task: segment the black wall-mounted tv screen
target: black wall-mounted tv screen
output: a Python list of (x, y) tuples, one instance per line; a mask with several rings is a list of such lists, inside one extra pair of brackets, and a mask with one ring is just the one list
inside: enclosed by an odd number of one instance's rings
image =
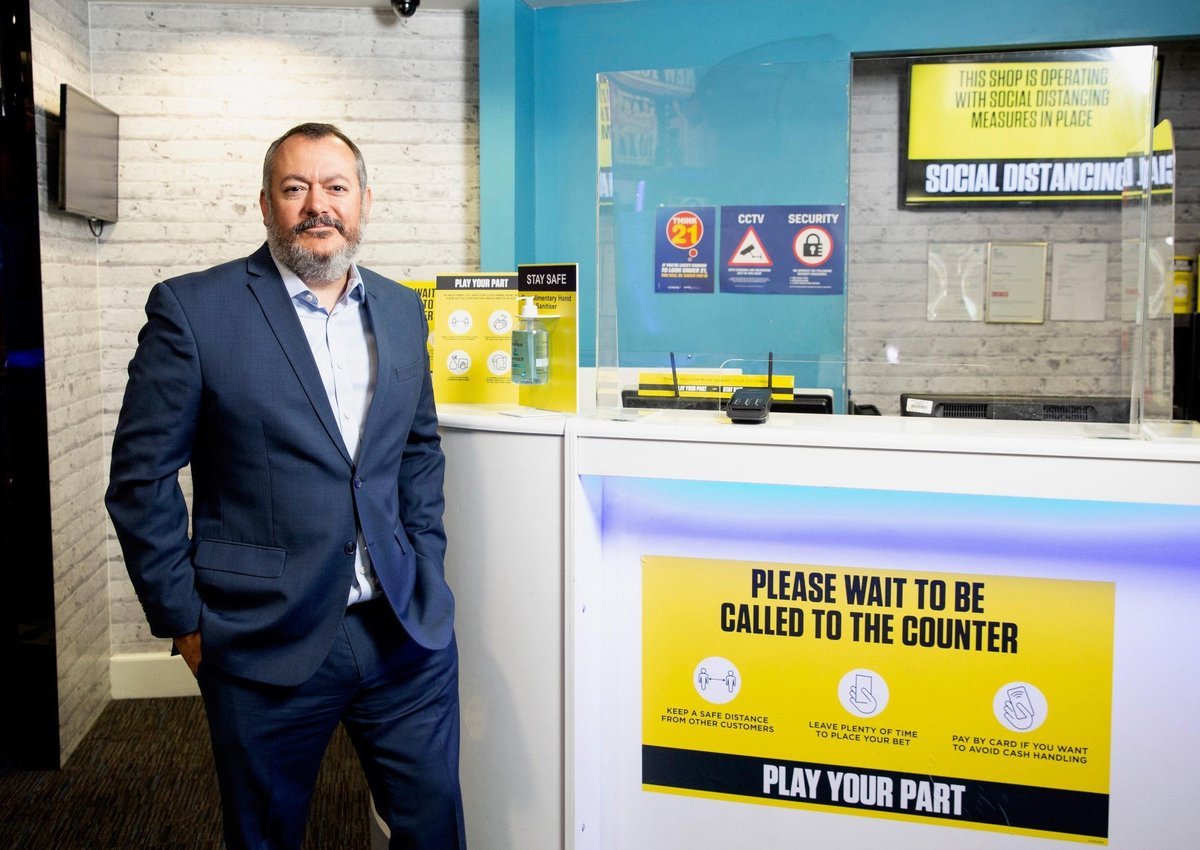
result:
[(62, 84), (60, 108), (61, 134), (59, 146), (59, 208), (67, 212), (106, 222), (116, 222), (118, 213), (118, 159), (119, 115), (67, 84)]

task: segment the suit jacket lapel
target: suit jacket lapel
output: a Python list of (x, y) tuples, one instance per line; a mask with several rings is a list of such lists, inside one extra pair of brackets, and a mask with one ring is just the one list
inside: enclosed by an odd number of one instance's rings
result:
[(258, 301), (266, 319), (290, 363), (324, 429), (349, 466), (353, 466), (353, 461), (346, 448), (328, 400), (327, 394), (299, 320), (268, 249), (265, 245), (247, 259), (248, 285)]
[(376, 373), (373, 393), (359, 445), (359, 457), (363, 456), (364, 449), (369, 443), (373, 431), (378, 425), (379, 415), (374, 412), (386, 406), (376, 403), (379, 394), (387, 392), (391, 386), (390, 376), (394, 366), (394, 357), (395, 353), (392, 349), (392, 341), (394, 334), (381, 332), (388, 319), (376, 290), (379, 284), (373, 281), (368, 282), (360, 267), (360, 274), (363, 274), (365, 298), (364, 306), (368, 309), (376, 355)]

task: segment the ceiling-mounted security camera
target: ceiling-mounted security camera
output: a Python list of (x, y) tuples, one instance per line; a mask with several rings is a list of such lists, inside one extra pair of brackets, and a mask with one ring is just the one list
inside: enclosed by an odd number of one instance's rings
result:
[(390, 0), (392, 9), (397, 16), (403, 18), (411, 17), (416, 12), (421, 0)]

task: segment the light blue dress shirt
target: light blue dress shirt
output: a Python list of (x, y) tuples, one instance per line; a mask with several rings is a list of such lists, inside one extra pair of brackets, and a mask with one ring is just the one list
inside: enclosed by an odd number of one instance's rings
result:
[[(275, 259), (276, 264), (303, 328), (349, 455), (357, 462), (359, 444), (376, 381), (377, 359), (374, 333), (365, 300), (365, 286), (356, 266), (351, 265), (347, 287), (331, 312), (320, 305), (317, 297), (298, 276)], [(369, 600), (380, 592), (372, 567), (368, 551), (360, 528), (355, 555), (355, 581), (349, 592), (348, 605)]]

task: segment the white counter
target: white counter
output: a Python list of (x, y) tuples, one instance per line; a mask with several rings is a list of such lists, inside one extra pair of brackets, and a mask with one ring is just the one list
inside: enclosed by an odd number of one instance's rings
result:
[[(902, 576), (938, 573), (1057, 589), (1068, 606), (1072, 587), (1110, 586), (1116, 642), (1079, 659), (1090, 669), (1111, 671), (1111, 701), (1094, 707), (1111, 726), (1112, 754), (1094, 752), (1092, 759), (1110, 758), (1103, 800), (1108, 841), (1114, 847), (1183, 846), (1200, 830), (1200, 818), (1188, 801), (1200, 791), (1200, 781), (1178, 751), (1200, 748), (1200, 735), (1190, 711), (1164, 711), (1159, 683), (1172, 681), (1173, 703), (1200, 703), (1200, 683), (1177, 674), (1176, 651), (1200, 646), (1195, 614), (1200, 595), (1200, 442), (1166, 432), (1151, 440), (1118, 426), (863, 417), (773, 415), (765, 425), (733, 425), (716, 412), (660, 412), (628, 421), (573, 419), (566, 428), (568, 496), (568, 810), (574, 827), (566, 846), (587, 850), (635, 850), (662, 847), (723, 848), (754, 834), (757, 847), (792, 847), (797, 834), (813, 846), (944, 848), (1046, 847), (1048, 834), (994, 825), (972, 828), (898, 816), (888, 819), (826, 806), (781, 807), (743, 798), (642, 787), (644, 748), (655, 711), (642, 695), (645, 653), (674, 652), (676, 646), (643, 644), (645, 557), (813, 565)], [(1047, 615), (1018, 604), (1013, 616), (1036, 629)], [(677, 588), (681, 601), (705, 595), (685, 584)], [(872, 764), (867, 752), (862, 769), (887, 772), (887, 761)], [(922, 734), (927, 737), (947, 731), (931, 720)], [(935, 662), (936, 656), (912, 655), (906, 664)]]
[(507, 850), (558, 847), (563, 831), (563, 448), (564, 416), (513, 417), (495, 410), (442, 405), (439, 410), (443, 448), (447, 457), (445, 522), (448, 538), (446, 574), (456, 598), (456, 631), (460, 653), (460, 690), (462, 709), (461, 772), (470, 845)]
[(631, 420), (578, 419), (570, 422), (577, 474), (681, 478), (787, 484), (1092, 499), (1105, 499), (1200, 504), (1200, 439), (1148, 439), (1132, 435), (1126, 426), (1065, 423), (972, 421), (899, 417), (775, 415), (764, 425), (734, 425), (717, 412), (660, 412)]
[[(471, 841), (489, 848), (724, 848), (751, 829), (763, 848), (794, 846), (781, 836), (803, 834), (815, 846), (1032, 848), (1047, 846), (1047, 838), (866, 817), (834, 810), (792, 809), (651, 792), (641, 788), (641, 554), (825, 563), (821, 557), (902, 571), (928, 557), (929, 568), (1032, 577), (1030, 581), (1101, 581), (1115, 587), (1117, 642), (1103, 664), (1112, 666), (1111, 845), (1139, 850), (1150, 835), (1163, 847), (1200, 832), (1200, 818), (1189, 801), (1200, 793), (1200, 779), (1174, 755), (1200, 749), (1200, 733), (1189, 712), (1161, 712), (1161, 682), (1172, 682), (1172, 702), (1200, 703), (1198, 677), (1177, 675), (1170, 652), (1200, 644), (1194, 611), (1200, 604), (1200, 514), (1181, 531), (1178, 518), (1200, 505), (1200, 440), (1188, 438), (1188, 428), (1159, 427), (1153, 440), (1118, 426), (873, 417), (775, 415), (764, 425), (733, 425), (716, 412), (656, 412), (619, 420), (552, 415), (512, 416), (509, 409), (444, 406), (440, 411), (447, 462), (448, 577), (456, 593), (462, 666), (464, 790)], [(920, 548), (890, 553), (879, 529), (903, 536), (906, 506), (932, 499), (967, 518), (952, 534), (985, 540), (981, 548), (929, 553)], [(792, 531), (795, 493), (860, 510), (863, 541), (854, 541), (857, 514), (813, 543), (826, 529)], [(1087, 524), (1095, 516), (1095, 538), (1076, 564), (1055, 548), (1056, 523)], [(1143, 516), (1163, 530), (1121, 564), (1122, 539)], [(1000, 531), (976, 520), (980, 504), (1016, 507)], [(1028, 554), (1037, 545), (1050, 546), (1046, 564)]]

